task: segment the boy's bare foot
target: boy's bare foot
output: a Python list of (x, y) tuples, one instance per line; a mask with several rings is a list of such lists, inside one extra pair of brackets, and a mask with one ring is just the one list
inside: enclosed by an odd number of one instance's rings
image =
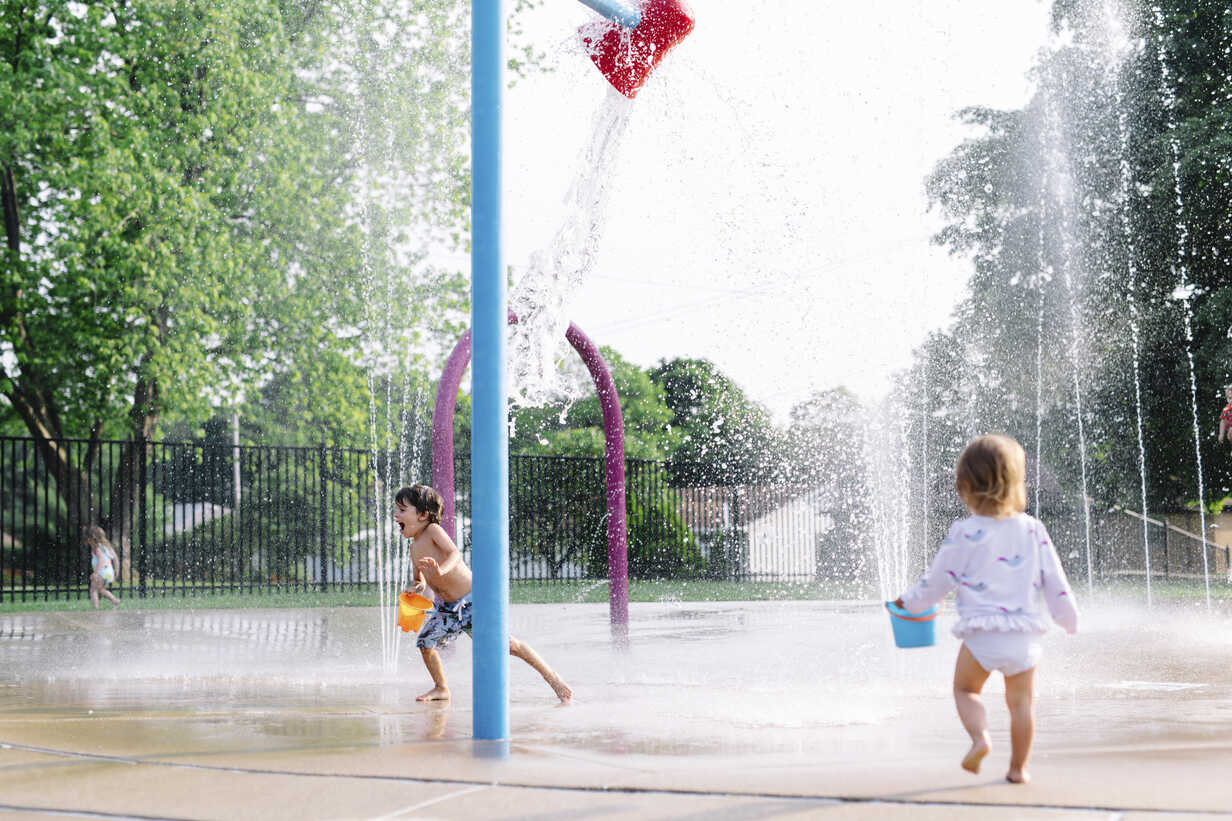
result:
[(1027, 784), (1030, 780), (1030, 774), (1025, 770), (1010, 770), (1006, 776), (1006, 780), (1011, 783), (1020, 784)]
[(451, 698), (450, 692), (447, 688), (441, 687), (434, 687), (429, 691), (415, 698), (417, 702), (441, 701), (449, 701)]
[(570, 703), (573, 693), (572, 689), (557, 675), (553, 673), (547, 680), (550, 685), (562, 703)]
[(991, 749), (991, 745), (986, 732), (981, 739), (973, 743), (970, 749), (963, 759), (961, 765), (963, 769), (973, 773), (978, 773), (983, 759), (987, 756)]

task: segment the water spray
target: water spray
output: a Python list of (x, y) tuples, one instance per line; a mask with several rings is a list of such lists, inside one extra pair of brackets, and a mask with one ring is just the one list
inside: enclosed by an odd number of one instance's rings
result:
[[(472, 556), (474, 568), (473, 722), (477, 756), (508, 755), (508, 550), (509, 546), (508, 447), (505, 331), (508, 307), (502, 237), (501, 162), (505, 17), (501, 0), (472, 0), (472, 71), (471, 75), (472, 149), (472, 376), (474, 384), (472, 414)], [(679, 0), (649, 0), (634, 9), (606, 0), (587, 0), (587, 4), (608, 19), (599, 28), (587, 27), (582, 34), (594, 62), (611, 84), (631, 99), (670, 48), (691, 31), (694, 22)]]

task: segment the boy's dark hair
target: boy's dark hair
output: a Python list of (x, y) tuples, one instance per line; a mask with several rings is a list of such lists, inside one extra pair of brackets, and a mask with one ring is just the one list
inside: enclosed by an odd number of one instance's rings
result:
[(421, 484), (417, 484), (412, 486), (399, 489), (395, 496), (395, 503), (407, 505), (427, 514), (429, 523), (439, 523), (443, 510), (443, 500), (440, 494), (431, 487)]

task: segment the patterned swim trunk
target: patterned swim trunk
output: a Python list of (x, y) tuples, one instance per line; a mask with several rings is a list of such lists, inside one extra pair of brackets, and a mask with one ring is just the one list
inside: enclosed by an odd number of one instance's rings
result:
[(471, 635), (472, 623), (472, 602), (470, 593), (455, 601), (439, 604), (419, 631), (416, 646), (422, 648), (432, 648), (446, 645), (463, 632)]

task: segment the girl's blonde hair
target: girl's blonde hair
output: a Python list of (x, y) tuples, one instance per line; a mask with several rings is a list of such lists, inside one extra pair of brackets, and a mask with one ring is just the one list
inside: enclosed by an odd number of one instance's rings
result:
[(999, 516), (1025, 511), (1026, 507), (1025, 477), (1026, 473), (1025, 452), (1015, 439), (1003, 435), (985, 435), (977, 438), (968, 444), (960, 456), (956, 468), (955, 488), (962, 499), (972, 511), (980, 515)]

